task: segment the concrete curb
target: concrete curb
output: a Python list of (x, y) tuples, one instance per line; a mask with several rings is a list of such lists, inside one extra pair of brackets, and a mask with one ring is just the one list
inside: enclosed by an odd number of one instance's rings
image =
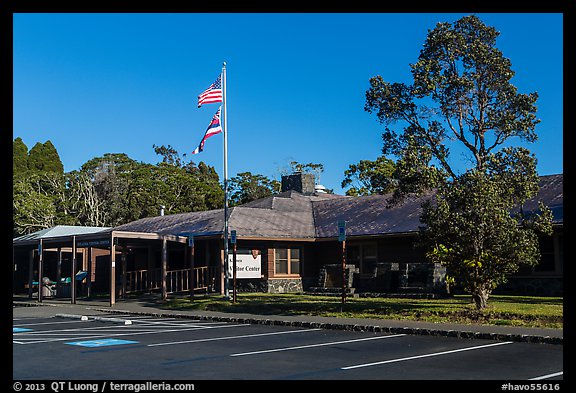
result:
[(363, 331), (381, 333), (436, 336), (453, 337), (463, 339), (486, 339), (500, 341), (506, 341), (536, 343), (544, 344), (563, 345), (563, 337), (555, 337), (536, 335), (491, 333), (483, 332), (403, 327), (391, 327), (376, 325), (369, 325), (338, 323), (326, 323), (307, 321), (286, 321), (261, 318), (244, 318), (195, 315), (176, 313), (150, 312), (140, 312), (124, 310), (114, 310), (98, 308), (93, 308), (92, 310), (103, 312), (158, 317), (168, 317), (219, 322), (226, 322), (242, 324), (255, 324), (327, 329), (351, 331)]
[[(328, 323), (309, 321), (295, 321), (271, 319), (255, 317), (251, 318), (199, 315), (171, 312), (146, 312), (104, 308), (87, 306), (86, 309), (100, 312), (143, 316), (164, 317), (220, 322), (227, 322), (241, 324), (252, 324), (286, 326), (308, 328), (314, 328), (353, 331), (362, 331), (380, 333), (435, 336), (450, 337), (462, 339), (486, 339), (500, 341), (508, 341), (559, 345), (563, 345), (563, 337), (556, 337), (537, 335), (492, 333), (467, 330), (455, 330), (408, 327), (397, 327), (341, 323)], [(13, 302), (14, 306), (32, 307), (45, 305), (58, 307), (58, 305), (20, 302)]]

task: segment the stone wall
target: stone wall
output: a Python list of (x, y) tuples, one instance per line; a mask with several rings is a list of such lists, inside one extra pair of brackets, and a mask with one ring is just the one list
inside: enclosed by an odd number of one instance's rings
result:
[[(303, 293), (302, 278), (273, 278), (271, 279), (243, 279), (237, 280), (237, 289), (238, 293)], [(230, 280), (230, 288), (232, 288), (232, 280)]]
[(267, 289), (266, 292), (271, 293), (303, 293), (302, 280), (301, 278), (272, 278), (265, 281), (267, 285)]

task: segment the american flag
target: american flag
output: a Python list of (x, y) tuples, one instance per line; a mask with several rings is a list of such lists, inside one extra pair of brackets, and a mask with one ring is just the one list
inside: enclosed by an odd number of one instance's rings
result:
[(222, 132), (222, 128), (220, 122), (220, 118), (221, 106), (220, 106), (213, 118), (206, 131), (204, 136), (199, 145), (191, 154), (196, 154), (203, 151), (205, 142), (208, 138), (221, 132)]
[(202, 93), (198, 97), (198, 109), (203, 105), (201, 104), (217, 103), (223, 101), (223, 97), (221, 79), (221, 75), (219, 75), (215, 82), (207, 89)]

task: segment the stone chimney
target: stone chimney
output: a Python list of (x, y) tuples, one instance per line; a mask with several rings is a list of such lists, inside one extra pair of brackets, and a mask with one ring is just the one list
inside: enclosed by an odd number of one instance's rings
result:
[(305, 195), (309, 195), (314, 194), (315, 190), (315, 179), (314, 174), (308, 173), (297, 172), (290, 175), (286, 175), (282, 176), (282, 183), (281, 192), (293, 190), (301, 193)]

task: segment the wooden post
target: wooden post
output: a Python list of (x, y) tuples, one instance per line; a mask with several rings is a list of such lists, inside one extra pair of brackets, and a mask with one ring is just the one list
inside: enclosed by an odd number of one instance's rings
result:
[(342, 272), (342, 292), (341, 311), (343, 311), (343, 306), (346, 301), (346, 221), (340, 220), (338, 223), (338, 239), (342, 244), (342, 264), (341, 268)]
[(110, 306), (113, 307), (116, 301), (115, 290), (116, 282), (115, 278), (116, 274), (116, 267), (115, 254), (116, 250), (114, 233), (115, 232), (111, 231), (110, 240), (110, 259), (111, 263), (110, 270)]
[(346, 303), (346, 242), (344, 239), (342, 242), (342, 304)]
[(43, 242), (41, 238), (39, 241), (39, 253), (38, 284), (38, 301), (42, 303), (42, 288), (43, 262)]
[(150, 245), (148, 245), (147, 250), (147, 262), (148, 270), (146, 276), (146, 284), (145, 288), (149, 289), (155, 287), (155, 277), (153, 274), (154, 270), (155, 272), (154, 254), (155, 256), (154, 248)]
[(127, 254), (126, 256), (125, 251), (123, 248), (121, 256), (121, 262), (122, 282), (122, 298), (126, 300), (127, 282)]
[(236, 270), (237, 252), (236, 254), (237, 248), (236, 242), (234, 242), (233, 247), (233, 303), (236, 303), (237, 297), (236, 298), (237, 290), (237, 286), (236, 277), (237, 275)]
[(92, 271), (93, 266), (92, 257), (92, 247), (88, 247), (87, 252), (88, 261), (88, 265), (87, 270), (88, 270), (87, 281), (87, 297), (90, 298), (92, 293), (91, 292), (91, 285), (93, 276)]
[(71, 275), (71, 304), (76, 304), (76, 273), (77, 265), (76, 250), (77, 252), (76, 245), (76, 236), (72, 236), (72, 265), (71, 270), (72, 268)]
[(58, 246), (57, 251), (57, 265), (56, 282), (57, 282), (56, 286), (56, 290), (57, 296), (61, 296), (61, 288), (62, 268), (62, 248)]
[(34, 255), (34, 249), (31, 249), (29, 253), (29, 273), (28, 282), (29, 286), (28, 291), (28, 295), (29, 299), (32, 299), (33, 295), (33, 279)]
[(195, 262), (195, 247), (193, 235), (190, 235), (189, 242), (188, 242), (190, 250), (190, 285), (189, 283), (190, 291), (190, 301), (192, 302), (194, 299), (194, 294), (196, 281)]
[(164, 302), (167, 298), (167, 285), (166, 281), (167, 277), (167, 241), (165, 237), (163, 237), (162, 240), (161, 262), (162, 276), (162, 299)]

